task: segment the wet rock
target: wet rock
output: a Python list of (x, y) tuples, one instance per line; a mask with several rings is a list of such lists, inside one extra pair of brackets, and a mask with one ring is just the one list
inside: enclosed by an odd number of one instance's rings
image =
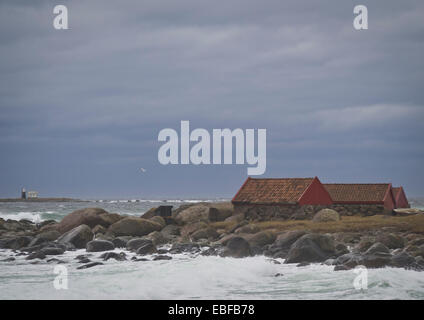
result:
[(359, 242), (354, 249), (355, 252), (363, 253), (369, 249), (375, 242), (376, 241), (372, 238), (368, 237), (363, 237)]
[(132, 237), (130, 236), (122, 236), (113, 239), (112, 242), (116, 248), (125, 248), (127, 245), (128, 241), (132, 239)]
[(17, 250), (22, 248), (23, 247), (28, 246), (28, 244), (32, 241), (32, 237), (26, 236), (16, 236), (18, 237), (13, 237), (0, 239), (0, 248)]
[(28, 245), (29, 247), (41, 244), (47, 242), (55, 241), (56, 240), (60, 237), (60, 233), (58, 231), (54, 230), (49, 230), (51, 231), (46, 231), (42, 232), (35, 237)]
[(113, 250), (115, 249), (115, 247), (113, 243), (109, 241), (103, 240), (93, 240), (89, 242), (88, 242), (86, 246), (87, 253), (88, 252), (99, 252)]
[(11, 257), (1, 260), (1, 262), (12, 262), (16, 260), (14, 257)]
[(114, 259), (118, 261), (123, 261), (127, 260), (126, 255), (124, 252), (120, 252), (119, 254), (115, 252), (107, 252), (103, 254), (99, 257), (106, 261), (110, 259)]
[(165, 255), (158, 255), (154, 257), (153, 260), (153, 261), (164, 260), (171, 260), (172, 258), (171, 256)]
[(316, 234), (306, 234), (300, 238), (291, 246), (286, 258), (285, 263), (291, 263), (314, 262), (322, 262), (334, 255), (336, 252), (335, 244), (333, 239), (330, 235)]
[(300, 267), (309, 266), (311, 264), (307, 262), (303, 262), (298, 264), (295, 266)]
[(416, 262), (415, 258), (406, 252), (404, 251), (401, 252), (397, 254), (392, 257), (390, 262), (389, 265), (394, 267), (405, 268), (407, 269), (413, 267), (413, 266)]
[(152, 221), (146, 219), (134, 217), (126, 217), (111, 225), (108, 230), (108, 233), (112, 234), (115, 236), (144, 236), (154, 231), (160, 231), (162, 228), (162, 226)]
[(302, 230), (296, 230), (294, 231), (288, 231), (278, 235), (275, 241), (264, 253), (265, 255), (270, 256), (274, 258), (286, 258), (291, 245), (301, 237), (307, 233)]
[(28, 257), (27, 255), (26, 260), (41, 259), (45, 259), (46, 257), (44, 253), (40, 251), (36, 251), (38, 252), (31, 253)]
[(280, 277), (284, 275), (280, 273), (279, 273), (277, 273), (273, 276), (276, 277)]
[(103, 265), (103, 263), (99, 262), (92, 262), (87, 264), (86, 264), (76, 268), (79, 269), (85, 269), (93, 267), (99, 265)]
[(70, 243), (79, 249), (84, 248), (85, 248), (88, 242), (92, 240), (94, 235), (91, 230), (89, 226), (83, 224), (67, 232), (60, 237), (57, 241), (60, 243)]
[(186, 252), (189, 253), (196, 253), (200, 252), (201, 248), (200, 248), (199, 244), (195, 243), (174, 243), (169, 251), (170, 253), (174, 254)]
[(249, 244), (244, 238), (240, 237), (235, 237), (231, 239), (230, 239), (227, 244), (224, 250), (221, 254), (222, 257), (229, 257), (240, 258), (247, 257), (251, 255), (251, 249)]
[(49, 263), (54, 262), (58, 264), (62, 264), (67, 262), (64, 261), (56, 258), (50, 258), (52, 259), (48, 259), (47, 262)]
[(138, 248), (136, 252), (138, 255), (142, 255), (151, 254), (157, 252), (157, 248), (156, 247), (151, 240), (150, 242), (146, 243)]
[(132, 251), (137, 251), (137, 249), (144, 245), (148, 244), (152, 244), (152, 240), (151, 239), (143, 238), (135, 238), (128, 241), (126, 248), (127, 250)]
[(182, 237), (186, 238), (191, 236), (194, 233), (199, 230), (203, 229), (208, 228), (208, 226), (205, 222), (199, 221), (201, 222), (197, 222), (189, 224), (188, 224), (182, 227), (180, 231)]
[(64, 253), (64, 252), (63, 248), (55, 247), (47, 247), (40, 250), (44, 255), (60, 255)]
[(135, 262), (146, 261), (151, 261), (149, 259), (145, 258), (141, 258), (133, 257), (131, 260)]

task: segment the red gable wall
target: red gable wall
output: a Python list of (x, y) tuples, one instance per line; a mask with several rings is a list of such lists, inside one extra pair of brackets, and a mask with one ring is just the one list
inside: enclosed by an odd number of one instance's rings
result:
[(298, 201), (299, 205), (329, 205), (334, 204), (328, 192), (317, 177), (315, 177), (311, 184), (308, 187), (301, 196)]
[(410, 208), (410, 205), (408, 201), (405, 193), (402, 186), (398, 188), (394, 188), (394, 194), (396, 206), (396, 208)]

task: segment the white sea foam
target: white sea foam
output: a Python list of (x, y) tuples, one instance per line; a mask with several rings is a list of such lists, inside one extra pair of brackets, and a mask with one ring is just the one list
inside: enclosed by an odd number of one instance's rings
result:
[[(23, 257), (17, 257), (15, 262), (0, 262), (2, 273), (0, 277), (0, 299), (160, 299), (424, 299), (424, 279), (421, 272), (390, 268), (368, 270), (368, 289), (360, 291), (353, 288), (353, 281), (357, 275), (351, 271), (333, 271), (331, 266), (315, 264), (304, 267), (297, 267), (291, 264), (275, 264), (262, 256), (240, 259), (201, 256), (191, 257), (182, 254), (174, 255), (172, 260), (136, 262), (131, 261), (119, 262), (110, 259), (103, 265), (83, 270), (75, 269), (79, 265), (73, 257), (86, 251), (79, 250), (59, 256), (66, 261), (69, 273), (69, 290), (55, 290), (53, 286), (54, 266), (43, 261), (36, 265), (32, 265)], [(10, 255), (10, 251), (0, 251), (0, 260)], [(278, 272), (283, 276), (275, 277)], [(127, 252), (129, 258), (133, 255)]]
[(18, 220), (25, 219), (31, 221), (35, 223), (38, 223), (44, 220), (41, 216), (42, 212), (28, 212), (10, 213), (6, 213), (0, 212), (0, 218), (2, 218), (6, 220), (8, 219), (15, 220), (20, 221)]

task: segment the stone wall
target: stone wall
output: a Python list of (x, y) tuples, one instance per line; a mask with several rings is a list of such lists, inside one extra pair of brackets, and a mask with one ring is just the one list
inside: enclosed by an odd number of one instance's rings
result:
[(311, 219), (316, 213), (322, 209), (327, 208), (333, 209), (343, 216), (351, 216), (353, 215), (368, 216), (379, 214), (387, 214), (388, 212), (384, 209), (383, 205), (351, 205), (347, 204), (319, 205), (311, 205), (299, 206), (298, 204), (288, 205), (246, 205), (234, 204), (234, 214), (244, 214), (245, 218), (251, 220), (265, 221), (270, 220), (280, 220), (293, 219), (298, 220)]

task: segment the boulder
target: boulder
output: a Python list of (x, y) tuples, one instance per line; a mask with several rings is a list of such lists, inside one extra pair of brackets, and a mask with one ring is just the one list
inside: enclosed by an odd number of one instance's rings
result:
[(376, 241), (381, 243), (388, 247), (389, 249), (393, 249), (404, 248), (405, 244), (405, 239), (398, 235), (391, 233), (389, 234), (381, 234), (377, 236)]
[(62, 248), (58, 247), (45, 247), (40, 250), (40, 252), (47, 256), (48, 255), (60, 255), (64, 253), (66, 251)]
[(56, 240), (60, 237), (60, 233), (58, 231), (54, 230), (49, 230), (51, 231), (45, 231), (38, 234), (31, 242), (28, 246), (33, 246), (47, 242)]
[(79, 269), (85, 269), (93, 267), (99, 265), (103, 265), (103, 263), (99, 262), (90, 262), (90, 263), (83, 265), (79, 267), (76, 268)]
[(156, 247), (153, 243), (152, 241), (149, 241), (139, 247), (136, 252), (138, 255), (142, 255), (151, 254), (157, 252), (157, 248)]
[(153, 261), (166, 260), (171, 260), (172, 258), (171, 256), (165, 255), (158, 255), (154, 257), (153, 260)]
[(113, 250), (115, 249), (115, 247), (113, 243), (109, 241), (105, 240), (93, 240), (89, 242), (88, 242), (86, 246), (86, 251), (89, 252), (99, 252)]
[(333, 239), (330, 235), (316, 234), (306, 234), (297, 240), (291, 247), (286, 258), (285, 263), (292, 263), (315, 262), (322, 262), (334, 255), (336, 252), (335, 244)]
[(162, 232), (155, 231), (145, 236), (152, 241), (154, 245), (159, 245), (164, 244), (170, 241), (170, 239), (165, 237), (162, 233)]
[(372, 238), (368, 237), (363, 237), (355, 247), (354, 250), (356, 252), (363, 253), (369, 249), (375, 242), (376, 241)]
[(193, 223), (184, 225), (180, 230), (180, 232), (181, 236), (186, 237), (188, 237), (195, 232), (199, 230), (207, 228), (208, 226), (205, 222), (201, 221), (200, 221)]
[(154, 242), (150, 239), (144, 238), (134, 238), (136, 239), (132, 239), (127, 242), (126, 249), (130, 251), (137, 251), (138, 248), (144, 245), (153, 243)]
[(232, 223), (239, 223), (243, 221), (245, 217), (246, 216), (242, 213), (238, 213), (240, 214), (235, 214), (231, 216), (230, 216), (224, 220), (225, 222)]
[(111, 214), (103, 209), (99, 208), (85, 208), (73, 212), (64, 217), (56, 227), (61, 234), (66, 232), (74, 228), (83, 224), (93, 228), (97, 225), (100, 225), (106, 228), (121, 219), (122, 217), (116, 214)]
[(401, 252), (397, 254), (392, 257), (390, 262), (390, 266), (402, 268), (406, 268), (406, 269), (411, 267), (415, 264), (416, 260), (415, 258), (406, 252), (404, 251)]
[(180, 235), (180, 227), (175, 225), (166, 225), (161, 231), (162, 234), (167, 238), (172, 238)]
[(198, 230), (191, 234), (191, 236), (190, 236), (193, 241), (196, 241), (200, 239), (209, 239), (213, 240), (217, 238), (219, 236), (215, 229), (210, 227), (208, 227)]
[(88, 225), (83, 224), (63, 234), (57, 241), (64, 244), (69, 243), (79, 249), (84, 248), (86, 248), (87, 243), (92, 240), (94, 235), (91, 229)]
[(276, 236), (273, 232), (267, 231), (265, 231), (267, 230), (256, 233), (250, 237), (249, 237), (248, 241), (249, 243), (252, 248), (256, 247), (261, 248), (266, 245), (271, 244), (275, 241), (276, 237)]
[(240, 258), (247, 257), (251, 255), (251, 249), (249, 244), (244, 238), (240, 237), (234, 237), (228, 241), (226, 246), (224, 250), (221, 254), (222, 257), (229, 257)]
[(158, 224), (163, 228), (166, 226), (166, 223), (163, 217), (159, 216), (155, 216), (149, 219), (149, 220), (154, 222)]
[(292, 244), (296, 241), (301, 237), (307, 233), (303, 230), (295, 230), (293, 231), (287, 231), (277, 236), (275, 242), (265, 251), (265, 255), (274, 257), (275, 258), (281, 258), (285, 259)]
[(170, 253), (174, 254), (186, 252), (191, 253), (196, 253), (200, 251), (201, 249), (199, 244), (189, 242), (191, 243), (174, 243), (169, 251)]
[(123, 261), (127, 260), (126, 255), (124, 252), (120, 252), (119, 254), (115, 252), (105, 252), (107, 253), (103, 253), (100, 257), (101, 258), (105, 261), (109, 260), (110, 259), (114, 259), (118, 261)]
[(108, 233), (112, 234), (115, 236), (143, 236), (148, 234), (154, 231), (159, 231), (162, 229), (161, 225), (149, 220), (141, 218), (135, 217), (126, 217), (111, 225), (108, 229)]
[(125, 248), (129, 240), (133, 239), (132, 238), (131, 236), (123, 236), (112, 239), (112, 242), (116, 248)]
[(92, 230), (94, 234), (105, 234), (107, 230), (104, 226), (98, 225), (96, 225)]
[(340, 216), (338, 212), (334, 210), (326, 208), (319, 211), (314, 215), (313, 220), (315, 222), (323, 222), (338, 221), (340, 220)]
[(26, 236), (16, 236), (18, 237), (13, 237), (0, 239), (0, 248), (18, 250), (29, 245), (33, 239), (32, 237)]
[(197, 205), (191, 206), (184, 210), (180, 211), (176, 217), (174, 218), (179, 222), (185, 224), (189, 223), (193, 223), (201, 221), (208, 222), (209, 220), (209, 207), (205, 205), (201, 204)]

